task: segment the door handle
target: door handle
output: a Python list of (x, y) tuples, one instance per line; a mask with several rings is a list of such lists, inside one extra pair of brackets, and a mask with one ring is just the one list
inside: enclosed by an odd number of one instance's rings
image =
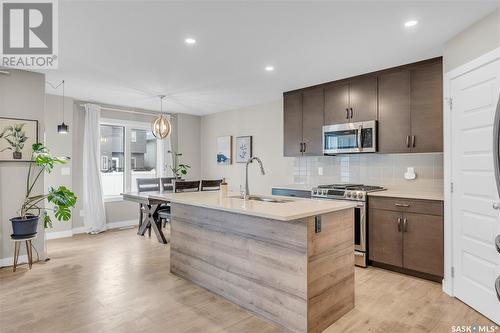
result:
[(350, 109), (346, 108), (346, 119), (349, 119), (349, 110)]
[(416, 145), (415, 140), (415, 135), (412, 135), (411, 138), (411, 145), (414, 149)]
[(407, 230), (407, 222), (408, 222), (406, 218), (404, 218), (403, 221), (403, 232), (406, 232)]
[(498, 277), (497, 278), (495, 282), (495, 287), (497, 295), (498, 300), (500, 301), (500, 276)]
[(492, 208), (496, 210), (499, 210), (500, 208), (500, 203), (496, 202), (495, 201), (492, 205)]
[(408, 134), (406, 137), (406, 144), (407, 148), (410, 148), (410, 137)]
[(495, 239), (495, 243), (497, 251), (500, 253), (500, 235), (497, 235)]
[(498, 194), (500, 195), (500, 150), (499, 152), (500, 146), (500, 141), (499, 143), (500, 137), (500, 99), (499, 99), (496, 110), (494, 119), (493, 138), (493, 152), (494, 172), (497, 189)]
[(350, 117), (352, 120), (353, 116), (353, 109), (351, 106), (350, 111)]
[(401, 218), (399, 218), (397, 219), (398, 227), (398, 232), (401, 232)]

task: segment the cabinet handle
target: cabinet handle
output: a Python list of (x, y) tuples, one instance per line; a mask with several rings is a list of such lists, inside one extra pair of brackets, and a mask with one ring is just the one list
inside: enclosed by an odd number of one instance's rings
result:
[(414, 149), (416, 145), (415, 140), (415, 136), (413, 135), (412, 134), (411, 139), (412, 144), (411, 144)]
[(407, 222), (408, 222), (406, 218), (404, 218), (403, 221), (403, 232), (406, 232), (407, 230)]
[(349, 110), (350, 109), (346, 108), (346, 119), (349, 119)]
[(350, 108), (350, 117), (352, 120), (353, 116), (353, 108)]
[(401, 218), (399, 218), (397, 219), (398, 227), (398, 232), (401, 232)]
[(306, 152), (306, 146), (307, 148), (305, 141), (303, 144), (303, 152)]
[(395, 206), (398, 207), (406, 207), (406, 208), (411, 206), (409, 204), (395, 203)]
[(301, 141), (299, 144), (300, 146), (299, 150), (302, 154), (303, 150), (303, 144)]
[(410, 137), (408, 134), (406, 137), (406, 144), (407, 148), (410, 148)]

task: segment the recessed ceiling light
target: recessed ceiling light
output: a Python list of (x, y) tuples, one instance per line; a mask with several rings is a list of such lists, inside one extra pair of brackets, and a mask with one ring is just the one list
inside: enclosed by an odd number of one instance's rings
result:
[(405, 21), (404, 26), (407, 28), (416, 26), (418, 23), (418, 21), (416, 20), (410, 20), (406, 22)]
[(269, 72), (274, 71), (275, 67), (274, 69), (274, 66), (269, 65), (265, 67), (265, 70)]
[(196, 40), (193, 38), (186, 38), (185, 41), (186, 44), (191, 44), (189, 45), (196, 44)]

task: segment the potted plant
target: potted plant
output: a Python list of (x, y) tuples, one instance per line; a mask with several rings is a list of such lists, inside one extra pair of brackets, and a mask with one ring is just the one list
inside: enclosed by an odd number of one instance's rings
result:
[[(32, 192), (35, 185), (44, 172), (50, 173), (56, 164), (66, 164), (66, 158), (56, 157), (51, 154), (48, 149), (41, 144), (37, 143), (32, 145), (32, 152), (26, 183), (26, 194), (18, 213), (18, 217), (11, 218), (13, 233), (15, 236), (36, 235), (39, 217), (42, 216), (45, 229), (52, 226), (52, 220), (47, 211), (53, 211), (57, 220), (68, 221), (71, 217), (71, 208), (75, 206), (77, 198), (72, 191), (64, 186), (60, 186), (57, 188), (50, 187), (48, 193), (35, 195)], [(46, 198), (54, 207), (52, 208), (45, 208), (41, 205)]]
[(182, 156), (182, 153), (174, 152), (175, 151), (170, 151), (168, 152), (172, 154), (173, 165), (169, 167), (171, 171), (172, 171), (175, 178), (180, 178), (187, 175), (188, 171), (191, 167), (187, 164), (179, 164), (179, 156)]
[(12, 126), (6, 126), (0, 134), (0, 138), (4, 138), (8, 142), (10, 146), (5, 148), (0, 151), (11, 150), (13, 151), (13, 159), (22, 159), (22, 151), (25, 143), (28, 139), (23, 128), (25, 124), (20, 122), (20, 124), (16, 124)]

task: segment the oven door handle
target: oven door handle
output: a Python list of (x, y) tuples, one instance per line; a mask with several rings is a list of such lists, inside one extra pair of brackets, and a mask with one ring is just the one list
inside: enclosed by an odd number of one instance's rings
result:
[(360, 250), (362, 251), (366, 251), (366, 207), (364, 203), (358, 203), (356, 207), (358, 209), (360, 209)]
[(361, 136), (363, 128), (362, 125), (360, 125), (357, 132), (357, 146), (359, 150), (362, 150), (362, 147)]

